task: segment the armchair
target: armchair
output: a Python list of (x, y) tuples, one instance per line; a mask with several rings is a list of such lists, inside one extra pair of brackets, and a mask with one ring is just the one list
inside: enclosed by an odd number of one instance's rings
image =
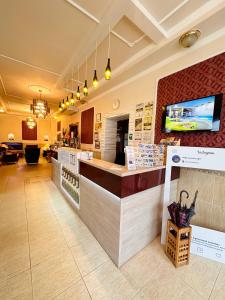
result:
[(39, 159), (40, 155), (40, 148), (36, 147), (33, 147), (29, 146), (25, 148), (25, 159), (27, 164), (38, 164)]

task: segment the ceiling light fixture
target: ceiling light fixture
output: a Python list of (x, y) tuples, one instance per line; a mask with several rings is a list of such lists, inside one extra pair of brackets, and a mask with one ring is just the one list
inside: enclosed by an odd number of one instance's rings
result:
[(98, 84), (97, 72), (96, 68), (97, 70), (97, 42), (96, 42), (95, 57), (95, 67), (93, 81), (93, 87), (96, 88), (97, 88)]
[(61, 102), (59, 102), (59, 110), (61, 113), (62, 109)]
[(65, 103), (63, 98), (61, 106), (64, 110), (65, 106)]
[[(72, 106), (73, 104), (74, 106), (75, 102), (74, 95), (72, 92), (70, 102)], [(72, 76), (71, 85), (71, 89), (73, 92), (73, 82), (74, 72), (73, 71), (74, 71), (72, 67)]]
[(4, 108), (0, 107), (0, 113), (4, 113), (5, 112)]
[(36, 125), (36, 122), (31, 116), (26, 119), (26, 123), (29, 129), (33, 129)]
[(199, 30), (191, 30), (187, 32), (182, 35), (179, 40), (180, 45), (185, 48), (188, 48), (192, 46), (196, 43), (199, 38), (201, 34), (201, 31)]
[(106, 80), (110, 80), (111, 78), (111, 73), (110, 58), (110, 24), (109, 27), (109, 37), (108, 52), (108, 60), (107, 65), (105, 71), (105, 78)]
[(70, 101), (70, 102), (73, 106), (75, 102), (74, 95), (74, 94), (72, 93)]
[(70, 104), (68, 96), (67, 95), (66, 106), (69, 106)]
[(30, 106), (30, 108), (34, 115), (38, 118), (44, 118), (50, 113), (50, 109), (46, 100), (42, 100), (41, 97), (42, 90), (39, 90), (40, 95), (40, 99), (33, 99), (33, 103)]
[[(88, 96), (88, 92), (87, 79), (85, 79), (85, 83), (83, 88), (83, 92), (84, 96)], [(85, 78), (87, 78), (87, 55), (86, 58), (86, 67)]]

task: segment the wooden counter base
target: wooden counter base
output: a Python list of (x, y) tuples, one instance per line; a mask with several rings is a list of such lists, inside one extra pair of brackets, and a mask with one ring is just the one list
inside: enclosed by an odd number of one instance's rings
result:
[[(84, 162), (80, 162), (80, 174), (87, 178), (98, 185), (117, 196), (117, 197), (122, 198), (132, 195), (157, 186), (163, 184), (165, 180), (165, 168), (160, 169), (133, 175), (122, 177), (103, 170), (89, 165)], [(180, 170), (179, 168), (173, 168), (172, 172), (171, 179), (172, 180), (179, 178)]]

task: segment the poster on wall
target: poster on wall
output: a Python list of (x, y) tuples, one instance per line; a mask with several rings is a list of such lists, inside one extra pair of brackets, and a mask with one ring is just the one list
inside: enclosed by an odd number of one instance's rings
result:
[(142, 131), (142, 118), (137, 118), (139, 119), (135, 119), (135, 131)]
[(136, 105), (136, 112), (135, 117), (138, 118), (142, 118), (144, 111), (144, 103), (140, 103)]
[(99, 132), (95, 131), (97, 132), (94, 132), (94, 139), (95, 149), (100, 149), (100, 139)]
[(135, 136), (134, 137), (135, 141), (137, 141), (141, 142), (142, 140), (142, 132), (135, 132)]
[(152, 117), (150, 116), (144, 116), (143, 129), (145, 131), (150, 131), (152, 128)]
[(145, 116), (152, 116), (153, 110), (153, 103), (149, 102), (148, 102), (145, 103), (144, 112)]
[(143, 129), (144, 131), (148, 131), (149, 129), (149, 132), (152, 128), (152, 123), (153, 107), (153, 103), (149, 102), (147, 102), (145, 103), (144, 112)]
[(151, 136), (151, 131), (143, 131), (142, 134), (142, 142), (145, 144), (150, 144), (151, 143), (151, 139), (152, 135)]
[(131, 141), (133, 140), (133, 133), (129, 133), (129, 134), (128, 138), (130, 142)]

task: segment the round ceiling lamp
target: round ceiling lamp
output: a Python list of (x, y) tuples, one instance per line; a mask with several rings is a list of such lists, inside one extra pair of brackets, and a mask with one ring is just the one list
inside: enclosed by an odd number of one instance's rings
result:
[(201, 31), (199, 30), (191, 30), (187, 32), (182, 35), (179, 40), (180, 45), (185, 48), (188, 48), (194, 45), (199, 38), (201, 34)]
[(39, 85), (29, 85), (28, 88), (33, 91), (40, 94), (40, 93), (43, 94), (51, 94), (51, 90), (46, 87)]

